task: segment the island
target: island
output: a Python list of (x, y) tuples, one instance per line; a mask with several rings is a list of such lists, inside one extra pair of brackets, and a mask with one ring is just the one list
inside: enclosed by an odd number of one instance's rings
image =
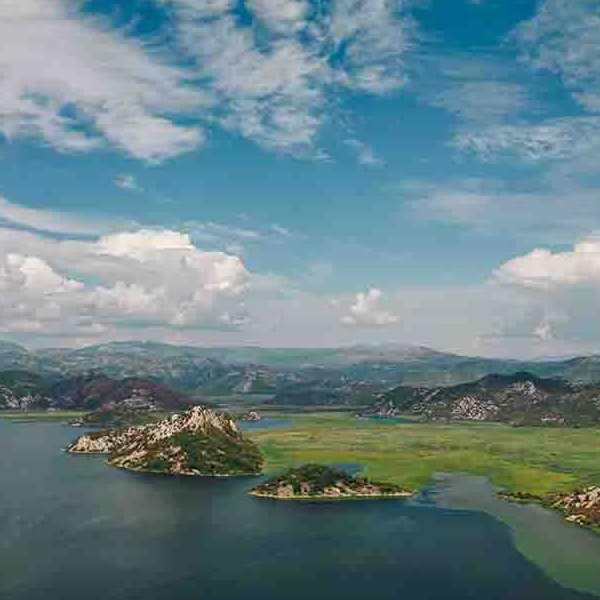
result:
[(107, 463), (111, 466), (141, 472), (177, 475), (214, 476), (259, 474), (262, 466), (262, 458), (259, 448), (239, 432), (233, 420), (226, 413), (217, 413), (205, 407), (198, 406), (179, 414), (174, 414), (164, 420), (118, 429), (88, 433), (77, 438), (66, 450), (70, 453), (99, 453), (108, 455)]
[(262, 498), (316, 500), (329, 499), (378, 498), (407, 497), (413, 493), (396, 485), (387, 483), (377, 483), (362, 477), (354, 477), (342, 471), (326, 466), (315, 464), (309, 464), (292, 470), (260, 483), (249, 491), (251, 495)]

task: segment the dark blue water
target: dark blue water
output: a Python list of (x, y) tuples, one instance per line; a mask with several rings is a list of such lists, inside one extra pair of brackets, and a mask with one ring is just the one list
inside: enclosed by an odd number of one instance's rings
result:
[(285, 502), (253, 498), (245, 494), (258, 478), (214, 479), (165, 477), (135, 474), (106, 467), (101, 458), (65, 454), (59, 450), (80, 432), (57, 423), (18, 425), (0, 421), (0, 596), (1, 600), (222, 599), (345, 598), (480, 600), (577, 600), (593, 597), (562, 588), (516, 550), (508, 527), (481, 512), (449, 509), (401, 499), (328, 503)]

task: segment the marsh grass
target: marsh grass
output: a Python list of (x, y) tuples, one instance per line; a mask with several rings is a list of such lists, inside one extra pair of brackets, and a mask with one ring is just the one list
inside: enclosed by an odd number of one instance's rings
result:
[(390, 482), (413, 490), (432, 484), (435, 472), (459, 472), (485, 476), (512, 492), (530, 493), (539, 496), (600, 483), (600, 428), (515, 428), (507, 425), (488, 423), (462, 423), (444, 424), (358, 419), (345, 413), (304, 413), (291, 415), (287, 412), (285, 417), (292, 420), (291, 426), (247, 432), (259, 445), (265, 457), (265, 471), (270, 472), (309, 463), (339, 464), (350, 463), (363, 465), (365, 476), (384, 482)]

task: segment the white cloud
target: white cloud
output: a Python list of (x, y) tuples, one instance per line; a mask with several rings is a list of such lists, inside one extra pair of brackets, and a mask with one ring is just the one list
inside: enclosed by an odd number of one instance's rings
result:
[(454, 114), (468, 120), (478, 122), (496, 122), (509, 118), (513, 119), (521, 112), (530, 107), (531, 101), (528, 91), (521, 85), (514, 83), (486, 80), (476, 80), (463, 82), (449, 82), (449, 86), (441, 91), (432, 94), (428, 99), (431, 105), (447, 109)]
[(406, 0), (371, 0), (367, 2), (360, 0), (339, 0), (333, 4), (329, 27), (329, 34), (337, 50), (343, 49), (345, 64), (342, 72), (337, 74), (339, 80), (347, 85), (373, 93), (384, 93), (403, 86), (409, 81), (404, 62), (404, 56), (415, 44), (417, 36), (417, 25), (408, 12), (414, 3)]
[(597, 0), (544, 0), (538, 4), (536, 12), (532, 19), (521, 24), (512, 32), (512, 37), (517, 40), (523, 59), (534, 68), (552, 71), (559, 74), (576, 99), (585, 107), (596, 113), (600, 108), (600, 46), (598, 42), (598, 32), (600, 28), (600, 8)]
[(210, 7), (187, 0), (176, 0), (170, 3), (177, 23), (177, 38), (182, 51), (195, 62), (197, 71), (220, 101), (218, 109), (210, 117), (226, 128), (238, 132), (264, 146), (301, 154), (309, 150), (314, 158), (322, 157), (323, 153), (313, 149), (319, 129), (330, 119), (328, 94), (340, 85), (378, 94), (402, 87), (407, 79), (403, 56), (412, 46), (417, 27), (408, 13), (411, 3), (394, 0), (376, 0), (367, 3), (354, 0), (339, 0), (328, 5), (313, 6), (303, 0), (246, 0), (245, 7), (262, 27), (243, 25), (233, 11), (231, 2), (211, 3)]
[(307, 1), (303, 0), (246, 0), (247, 5), (255, 15), (267, 25), (271, 29), (277, 32), (294, 32), (306, 26), (306, 18), (310, 12), (310, 7)]
[(381, 308), (382, 291), (376, 288), (374, 288), (366, 293), (359, 292), (356, 296), (355, 303), (349, 308), (349, 313), (341, 318), (341, 323), (345, 325), (375, 325), (379, 326), (396, 324), (401, 321), (400, 317)]
[(399, 0), (341, 0), (317, 6), (304, 0), (246, 0), (244, 7), (252, 22), (243, 21), (238, 14), (239, 3), (228, 0), (157, 0), (171, 16), (153, 38), (134, 37), (126, 27), (112, 27), (108, 21), (83, 15), (80, 2), (68, 4), (57, 0), (21, 0), (0, 4), (0, 130), (7, 138), (36, 137), (62, 151), (82, 151), (109, 144), (149, 163), (157, 163), (202, 145), (206, 136), (199, 123), (218, 124), (270, 148), (323, 159), (327, 153), (315, 147), (317, 134), (337, 108), (331, 98), (343, 87), (379, 94), (402, 87), (407, 82), (405, 54), (413, 48), (419, 31), (409, 12), (415, 2)]
[(116, 219), (109, 219), (105, 217), (92, 215), (78, 217), (73, 215), (51, 210), (29, 208), (0, 197), (0, 220), (23, 227), (54, 233), (76, 235), (96, 235), (109, 232), (129, 225), (125, 221)]
[(600, 117), (573, 117), (549, 120), (537, 125), (496, 125), (476, 131), (466, 131), (458, 134), (453, 141), (453, 146), (462, 151), (472, 152), (484, 161), (494, 161), (507, 156), (516, 156), (527, 161), (579, 159), (597, 153), (600, 148)]
[(571, 251), (554, 253), (547, 249), (539, 248), (526, 255), (515, 258), (505, 263), (495, 271), (495, 275), (500, 281), (527, 286), (547, 289), (552, 286), (572, 286), (591, 283), (600, 285), (600, 236), (596, 236), (585, 238), (575, 245)]
[(188, 113), (211, 103), (210, 96), (185, 84), (186, 74), (181, 70), (165, 64), (150, 47), (127, 37), (123, 31), (112, 30), (103, 22), (83, 17), (79, 11), (79, 3), (66, 4), (57, 0), (20, 0), (0, 3), (0, 38), (3, 42), (0, 57), (0, 131), (9, 139), (20, 137), (39, 137), (59, 150), (76, 151), (87, 150), (107, 141), (137, 158), (155, 163), (202, 144), (203, 135), (199, 127), (179, 125), (166, 115)]
[[(238, 257), (220, 252), (208, 252), (198, 249), (186, 234), (174, 231), (158, 231), (142, 230), (105, 235), (94, 241), (58, 241), (15, 230), (1, 230), (0, 235), (0, 331), (37, 331), (44, 335), (54, 333), (77, 334), (93, 325), (92, 334), (99, 327), (133, 327), (141, 325), (152, 325), (162, 327), (236, 327), (249, 321), (243, 298), (251, 288), (253, 278)], [(17, 252), (17, 248), (27, 248), (27, 255)]]

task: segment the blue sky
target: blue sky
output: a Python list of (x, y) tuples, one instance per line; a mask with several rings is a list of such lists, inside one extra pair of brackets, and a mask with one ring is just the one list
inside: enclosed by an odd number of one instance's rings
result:
[(365, 342), (421, 343), (466, 354), (536, 356), (598, 351), (600, 332), (596, 317), (600, 287), (599, 178), (596, 159), (600, 145), (600, 2), (593, 0), (368, 0), (94, 0), (8, 0), (0, 9), (0, 334), (32, 346), (81, 345), (115, 339), (153, 339), (192, 344), (259, 344), (273, 346), (327, 346)]

